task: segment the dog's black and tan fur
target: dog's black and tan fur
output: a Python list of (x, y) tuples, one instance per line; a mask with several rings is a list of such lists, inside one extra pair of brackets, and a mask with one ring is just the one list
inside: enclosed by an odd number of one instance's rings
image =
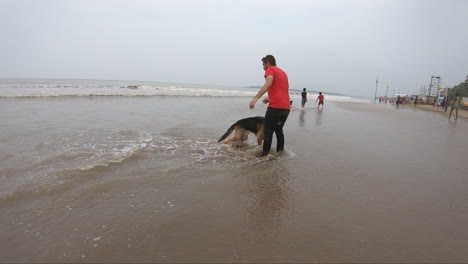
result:
[(229, 144), (236, 141), (243, 141), (247, 140), (249, 133), (254, 133), (257, 137), (257, 141), (258, 145), (262, 144), (264, 132), (264, 117), (259, 116), (255, 117), (251, 117), (239, 120), (230, 127), (226, 132), (218, 141), (219, 142), (225, 140), (234, 130), (235, 132), (234, 137), (225, 142), (225, 144)]

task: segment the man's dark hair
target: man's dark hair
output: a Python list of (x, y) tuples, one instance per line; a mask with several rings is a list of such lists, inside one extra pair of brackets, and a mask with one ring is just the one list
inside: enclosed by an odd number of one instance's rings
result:
[(262, 57), (262, 62), (266, 64), (267, 63), (268, 63), (272, 66), (276, 66), (276, 61), (273, 55), (266, 55), (263, 59)]

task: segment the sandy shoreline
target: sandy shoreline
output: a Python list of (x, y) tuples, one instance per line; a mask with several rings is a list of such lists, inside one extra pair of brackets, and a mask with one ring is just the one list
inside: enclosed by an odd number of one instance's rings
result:
[[(415, 106), (412, 104), (408, 104), (400, 106), (401, 109), (408, 109), (421, 110), (433, 112), (441, 114), (447, 117), (449, 117), (448, 116), (450, 112), (450, 108), (447, 109), (447, 111), (444, 111), (444, 108), (440, 107), (435, 107), (431, 105), (421, 104), (417, 104), (419, 105)], [(468, 112), (467, 110), (459, 109), (458, 113), (458, 117), (468, 119)], [(379, 105), (396, 108), (395, 107), (395, 105), (389, 104), (377, 104)], [(350, 104), (355, 104), (351, 102), (343, 102), (337, 104), (345, 104), (343, 105)], [(453, 110), (451, 118), (454, 119), (455, 117), (455, 110)]]
[[(439, 113), (443, 114), (448, 117), (448, 116), (450, 112), (450, 108), (447, 108), (447, 111), (445, 112), (443, 107), (435, 107), (431, 105), (419, 105), (415, 106), (411, 104), (412, 105), (406, 105), (408, 106), (416, 109), (420, 109), (430, 111)], [(462, 117), (463, 118), (468, 119), (468, 112), (467, 110), (459, 109), (458, 113), (458, 117)], [(456, 113), (455, 114), (455, 109), (452, 113), (452, 117), (450, 118), (454, 118)]]

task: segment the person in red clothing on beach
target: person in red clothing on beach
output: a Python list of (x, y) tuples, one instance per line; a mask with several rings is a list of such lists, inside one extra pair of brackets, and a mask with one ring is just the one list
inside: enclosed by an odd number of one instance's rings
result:
[(322, 105), (322, 109), (323, 109), (324, 101), (324, 97), (321, 92), (319, 92), (319, 96), (317, 97), (316, 102), (319, 101), (318, 106), (319, 109), (320, 105)]
[(290, 110), (289, 84), (287, 75), (283, 70), (276, 66), (276, 61), (273, 55), (266, 55), (262, 60), (263, 64), (263, 68), (265, 71), (264, 78), (265, 76), (265, 83), (249, 105), (250, 109), (254, 108), (256, 102), (268, 91), (268, 97), (263, 100), (263, 103), (268, 103), (268, 107), (265, 115), (263, 151), (260, 156), (268, 155), (270, 151), (272, 142), (273, 132), (276, 134), (277, 142), (276, 151), (280, 152), (284, 150), (284, 139), (283, 128), (289, 114)]

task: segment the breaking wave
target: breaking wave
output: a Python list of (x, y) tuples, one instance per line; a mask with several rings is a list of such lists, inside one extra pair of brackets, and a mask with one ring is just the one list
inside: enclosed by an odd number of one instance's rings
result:
[[(29, 98), (70, 96), (75, 97), (104, 96), (120, 96), (135, 97), (158, 96), (179, 96), (202, 97), (252, 97), (256, 95), (259, 88), (245, 87), (232, 87), (201, 85), (177, 84), (159, 84), (142, 82), (129, 84), (122, 81), (74, 80), (19, 80), (0, 80), (0, 98)], [(326, 100), (344, 102), (369, 102), (368, 99), (357, 98), (344, 95), (330, 94), (325, 94)], [(293, 89), (290, 92), (291, 100), (300, 101), (301, 93)], [(312, 100), (316, 98), (317, 94), (309, 91), (309, 96)]]

